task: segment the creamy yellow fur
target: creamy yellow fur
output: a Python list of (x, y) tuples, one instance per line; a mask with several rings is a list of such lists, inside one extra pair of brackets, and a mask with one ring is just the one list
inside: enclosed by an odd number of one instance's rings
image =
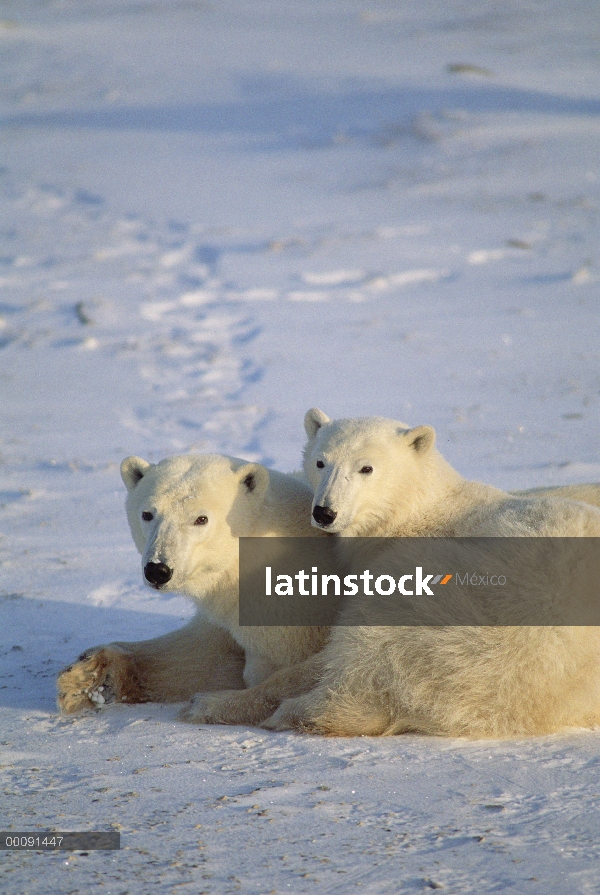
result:
[[(279, 702), (273, 699), (279, 685), (283, 698), (314, 684), (313, 675), (297, 690), (302, 674), (297, 672), (260, 687), (275, 672), (281, 672), (313, 655), (324, 643), (329, 630), (317, 627), (241, 627), (238, 623), (238, 538), (244, 536), (314, 536), (309, 524), (311, 492), (299, 478), (271, 471), (260, 465), (218, 455), (172, 456), (154, 466), (135, 456), (122, 462), (122, 477), (128, 489), (127, 512), (133, 538), (142, 556), (142, 568), (149, 562), (165, 563), (174, 570), (172, 577), (160, 590), (185, 593), (198, 605), (198, 613), (183, 629), (150, 641), (110, 644), (89, 651), (61, 675), (58, 682), (59, 704), (63, 712), (73, 712), (103, 701), (179, 701), (199, 695), (182, 715), (187, 721), (254, 722), (267, 716)], [(216, 698), (206, 702), (205, 691), (239, 691), (236, 702), (230, 693), (224, 693), (221, 706)], [(205, 525), (193, 524), (200, 516), (208, 519)], [(153, 515), (151, 521), (142, 520), (142, 513)]]
[(511, 492), (514, 496), (531, 497), (558, 497), (586, 503), (600, 508), (600, 484), (592, 483), (587, 484), (579, 484), (563, 486), (547, 487), (540, 487), (532, 489)]
[[(354, 609), (352, 597), (320, 658), (324, 669), (319, 685), (307, 693), (285, 701), (264, 726), (274, 729), (298, 729), (334, 735), (389, 734), (410, 731), (441, 735), (492, 737), (547, 733), (571, 726), (593, 726), (600, 722), (600, 629), (596, 627), (540, 626), (490, 627), (343, 627)], [(444, 460), (434, 447), (435, 434), (429, 426), (411, 430), (403, 424), (379, 418), (331, 421), (319, 410), (307, 413), (306, 426), (309, 439), (305, 453), (305, 472), (315, 492), (314, 505), (328, 506), (338, 514), (328, 530), (337, 531), (343, 551), (345, 537), (509, 536), (600, 537), (600, 510), (566, 499), (515, 497), (487, 485), (466, 481)], [(383, 557), (380, 568), (387, 571)]]
[[(224, 529), (215, 539), (221, 552), (214, 553), (211, 539), (204, 538), (205, 553), (210, 557), (213, 579), (209, 580), (206, 567), (200, 584), (198, 570), (188, 576), (184, 562), (177, 570), (178, 578), (167, 587), (189, 593), (199, 604), (199, 611), (185, 628), (149, 641), (115, 643), (89, 650), (59, 677), (59, 706), (69, 714), (103, 701), (145, 702), (150, 701), (174, 702), (194, 699), (181, 715), (186, 721), (224, 723), (258, 723), (269, 716), (283, 699), (300, 695), (314, 687), (323, 672), (321, 647), (327, 636), (326, 629), (240, 629), (235, 620), (236, 570), (231, 570), (232, 549), (237, 557), (237, 536), (242, 530), (257, 535), (277, 534), (298, 536), (311, 534), (308, 518), (312, 493), (294, 477), (284, 476), (241, 461), (215, 456), (202, 458), (171, 458), (154, 467), (139, 458), (128, 458), (123, 465), (123, 478), (129, 490), (127, 505), (132, 535), (142, 555), (147, 551), (148, 535), (139, 516), (144, 500), (163, 510), (165, 519), (171, 524), (184, 509), (178, 537), (168, 545), (168, 525), (162, 527), (163, 546), (183, 560), (189, 543), (180, 531), (197, 536), (200, 530), (188, 528), (191, 517), (210, 507), (211, 519), (216, 512)], [(552, 493), (598, 502), (600, 485), (547, 490)], [(253, 470), (258, 493), (245, 494), (239, 483)], [(367, 727), (363, 709), (359, 726)]]

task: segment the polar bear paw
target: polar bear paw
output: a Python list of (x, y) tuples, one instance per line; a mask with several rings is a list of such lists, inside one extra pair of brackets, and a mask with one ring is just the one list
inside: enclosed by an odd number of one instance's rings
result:
[(107, 646), (88, 650), (82, 654), (76, 662), (62, 671), (58, 678), (57, 685), (59, 710), (65, 714), (70, 714), (116, 702), (135, 702), (144, 701), (139, 698), (138, 688), (131, 657), (118, 646)]
[(222, 719), (223, 711), (223, 693), (198, 693), (191, 699), (190, 703), (181, 710), (178, 717), (182, 721), (189, 723), (205, 724), (228, 723)]
[(297, 697), (285, 699), (274, 713), (261, 723), (260, 727), (276, 731), (293, 730), (306, 733), (321, 733), (320, 727), (314, 718), (311, 693)]
[(270, 714), (273, 708), (272, 704), (266, 704), (264, 700), (257, 699), (251, 690), (229, 690), (196, 694), (188, 705), (183, 708), (179, 715), (180, 720), (190, 723), (207, 724), (257, 725)]

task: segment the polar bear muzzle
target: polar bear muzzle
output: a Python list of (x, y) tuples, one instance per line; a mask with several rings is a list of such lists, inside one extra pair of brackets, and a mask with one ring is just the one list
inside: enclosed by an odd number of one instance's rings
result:
[(315, 521), (321, 526), (325, 527), (331, 525), (337, 516), (337, 513), (328, 506), (324, 506), (316, 505), (313, 510), (312, 515)]
[(154, 588), (159, 589), (167, 583), (172, 578), (173, 570), (164, 563), (160, 563), (148, 562), (144, 568), (144, 575), (146, 579)]

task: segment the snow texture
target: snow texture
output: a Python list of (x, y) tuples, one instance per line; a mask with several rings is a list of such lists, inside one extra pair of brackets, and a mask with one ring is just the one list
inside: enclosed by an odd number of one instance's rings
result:
[(220, 451), (288, 469), (299, 467), (305, 409), (318, 404), (331, 416), (377, 414), (435, 426), (444, 456), (464, 474), (509, 488), (600, 480), (598, 421), (600, 385), (598, 334), (599, 136), (598, 15), (587, 0), (524, 2), (349, 0), (4, 0), (0, 23), (0, 465), (1, 828), (9, 830), (120, 830), (121, 852), (0, 854), (0, 890), (4, 893), (317, 893), (506, 892), (539, 894), (598, 892), (600, 734), (582, 731), (529, 741), (467, 742), (410, 736), (330, 740), (241, 728), (191, 727), (176, 721), (177, 706), (107, 706), (85, 717), (56, 716), (54, 677), (85, 648), (112, 639), (145, 639), (177, 627), (191, 611), (183, 599), (144, 589), (137, 555), (127, 529), (118, 464), (129, 453), (155, 460), (179, 451)]

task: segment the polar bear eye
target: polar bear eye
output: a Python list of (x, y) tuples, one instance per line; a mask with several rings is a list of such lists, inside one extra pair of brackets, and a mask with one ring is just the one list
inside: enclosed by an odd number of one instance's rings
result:
[(145, 511), (143, 512), (142, 512), (141, 516), (144, 521), (150, 521), (153, 519), (153, 515), (151, 512)]
[(323, 469), (325, 465), (323, 461), (319, 460), (315, 462), (317, 463), (316, 464), (317, 468), (322, 469)]
[(367, 466), (364, 466), (360, 469), (360, 473), (363, 474), (367, 475), (372, 473), (373, 471), (373, 467), (369, 465), (365, 465)]
[(195, 520), (194, 525), (198, 526), (202, 525), (206, 525), (208, 522), (208, 517), (204, 515), (201, 515)]

